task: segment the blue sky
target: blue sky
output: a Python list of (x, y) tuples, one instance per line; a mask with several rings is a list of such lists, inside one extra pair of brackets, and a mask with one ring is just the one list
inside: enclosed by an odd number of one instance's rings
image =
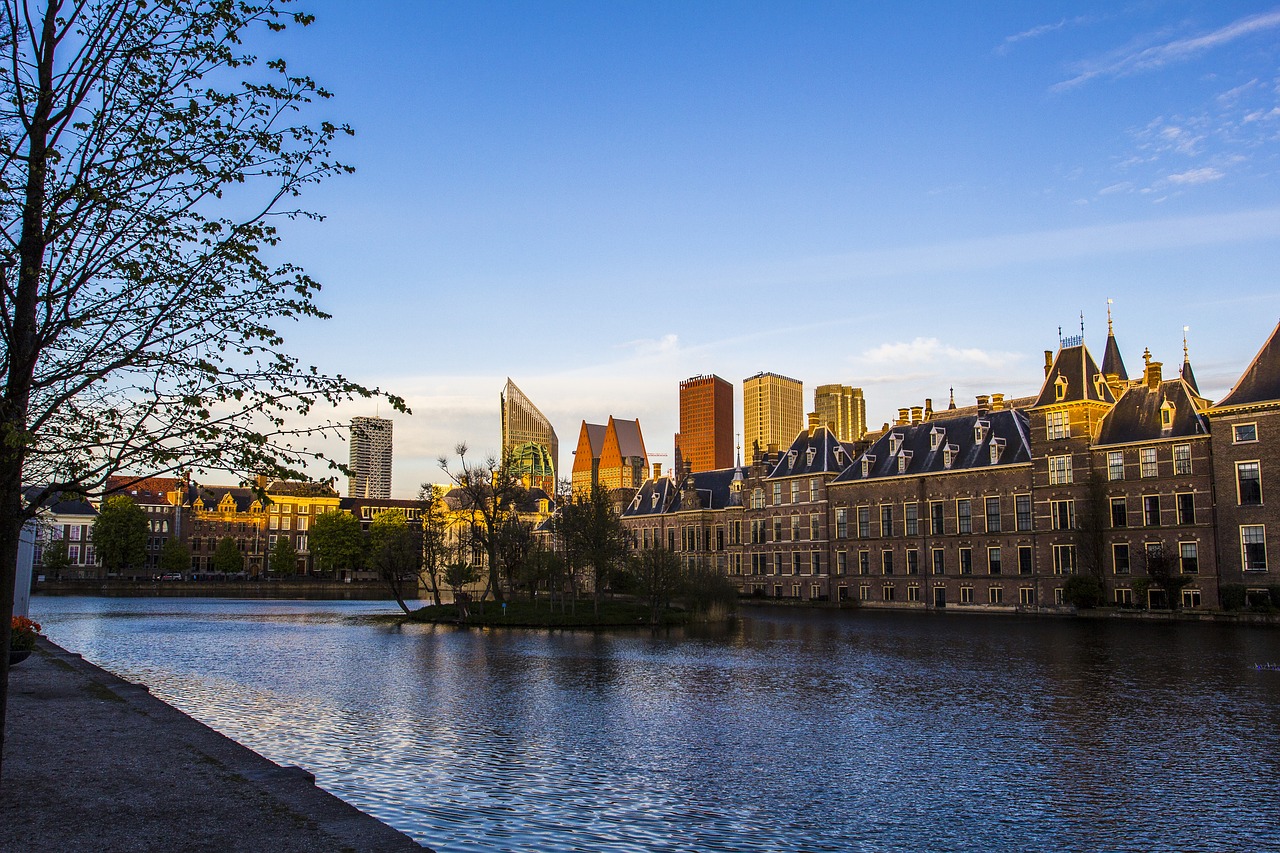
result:
[[(1109, 297), (1130, 373), (1140, 370), (1144, 346), (1172, 372), (1180, 362), (1184, 324), (1203, 392), (1222, 397), (1280, 317), (1280, 5), (1219, 2), (899, 4), (367, 2), (307, 2), (318, 21), (267, 46), (336, 93), (315, 113), (356, 127), (338, 153), (358, 171), (310, 191), (304, 201), (327, 220), (290, 226), (286, 252), (326, 285), (321, 302), (335, 319), (285, 330), (303, 359), (406, 395), (415, 414), (395, 417), (395, 493), (407, 497), (423, 481), (440, 479), (433, 460), (463, 439), (479, 454), (498, 450), (497, 393), (510, 375), (555, 423), (567, 470), (580, 421), (639, 417), (650, 453), (669, 453), (677, 421), (677, 383), (697, 373), (716, 373), (738, 384), (760, 369), (789, 374), (812, 387), (835, 381), (864, 387), (871, 424), (889, 420), (900, 406), (944, 401), (952, 386), (961, 405), (984, 393), (1029, 394), (1038, 389), (1043, 352), (1085, 322), (1086, 340), (1100, 357)], [(357, 404), (337, 416), (375, 413)]]

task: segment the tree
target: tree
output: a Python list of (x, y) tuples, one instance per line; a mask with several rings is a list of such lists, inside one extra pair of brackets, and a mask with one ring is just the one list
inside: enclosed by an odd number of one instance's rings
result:
[(606, 489), (594, 485), (586, 500), (568, 504), (562, 508), (557, 523), (558, 532), (562, 538), (570, 570), (586, 570), (592, 578), (594, 611), (598, 615), (601, 596), (612, 575), (622, 564), (628, 549), (629, 535)]
[(172, 574), (179, 574), (187, 572), (191, 566), (191, 551), (188, 545), (177, 537), (167, 539), (160, 552), (158, 563), (159, 567), (163, 573)]
[(507, 587), (514, 595), (518, 585), (524, 582), (534, 548), (533, 524), (519, 520), (513, 513), (498, 523), (495, 537), (502, 573)]
[(503, 601), (501, 556), (499, 546), (500, 526), (516, 509), (526, 496), (524, 485), (512, 466), (504, 459), (501, 463), (494, 457), (488, 457), (483, 463), (471, 464), (466, 459), (468, 448), (465, 443), (460, 443), (454, 448), (460, 462), (458, 470), (451, 469), (447, 457), (438, 458), (439, 466), (454, 484), (460, 494), (462, 509), (473, 513), (474, 520), (471, 531), (472, 540), (486, 553), (488, 568), (488, 592), (492, 593), (496, 601)]
[(363, 542), (360, 522), (352, 515), (339, 511), (319, 514), (314, 520), (310, 534), (310, 548), (317, 569), (324, 572), (336, 572), (354, 569), (359, 565), (363, 555)]
[(651, 624), (658, 625), (662, 615), (668, 608), (672, 599), (682, 586), (683, 574), (679, 557), (665, 548), (659, 547), (640, 551), (630, 559), (630, 564), (639, 594), (649, 603)]
[(238, 573), (244, 571), (244, 559), (233, 537), (227, 536), (220, 539), (212, 557), (211, 566), (214, 571), (225, 575)]
[(297, 570), (297, 552), (289, 535), (279, 535), (277, 540), (269, 555), (269, 567), (271, 572), (278, 577), (285, 577), (294, 575)]
[(94, 545), (104, 571), (110, 574), (141, 566), (145, 563), (149, 524), (145, 511), (130, 498), (122, 495), (108, 497), (103, 503), (92, 529)]
[(421, 576), (431, 591), (434, 605), (438, 606), (442, 604), (440, 588), (441, 577), (450, 552), (448, 541), (449, 513), (442, 487), (424, 483), (420, 489), (418, 500), (421, 529)]
[(405, 601), (411, 592), (416, 599), (422, 559), (422, 545), (420, 531), (409, 524), (402, 509), (392, 508), (377, 512), (371, 521), (368, 539), (369, 559), (372, 566), (391, 591), (397, 603), (406, 615), (411, 612)]
[(60, 578), (63, 574), (69, 571), (71, 567), (68, 544), (63, 538), (50, 540), (44, 547), (41, 559), (41, 563), (46, 573), (56, 578)]
[(305, 464), (321, 455), (307, 450), (306, 436), (338, 429), (331, 422), (296, 428), (290, 419), (311, 414), (314, 406), (376, 393), (341, 376), (327, 376), (289, 356), (277, 328), (282, 321), (325, 317), (314, 301), (319, 285), (294, 264), (278, 262), (279, 218), (310, 216), (293, 201), (307, 185), (350, 170), (331, 156), (332, 141), (350, 129), (324, 120), (310, 126), (302, 112), (330, 94), (278, 60), (262, 62), (244, 44), (262, 45), (271, 33), (312, 20), (282, 0), (208, 3), (188, 0), (1, 0), (0, 10), (0, 413), (0, 724), (6, 712), (9, 633), (21, 526), (56, 492), (101, 495), (110, 477), (122, 471), (156, 475), (182, 470), (301, 479)]
[(1162, 543), (1148, 545), (1142, 549), (1140, 558), (1147, 576), (1147, 583), (1134, 582), (1134, 587), (1145, 600), (1145, 591), (1151, 587), (1161, 590), (1165, 599), (1165, 605), (1170, 609), (1177, 609), (1181, 602), (1181, 590), (1193, 582), (1193, 577), (1181, 574), (1179, 560), (1173, 551)]

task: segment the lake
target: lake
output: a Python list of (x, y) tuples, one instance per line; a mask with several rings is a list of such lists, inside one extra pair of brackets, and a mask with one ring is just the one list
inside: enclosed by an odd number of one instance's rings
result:
[(321, 786), (439, 851), (561, 851), (1280, 850), (1280, 670), (1280, 631), (1262, 627), (752, 608), (732, 627), (632, 633), (551, 632), (370, 624), (352, 617), (396, 612), (394, 603), (37, 597), (31, 611), (53, 641), (130, 680), (147, 683), (155, 695), (278, 763), (306, 766)]

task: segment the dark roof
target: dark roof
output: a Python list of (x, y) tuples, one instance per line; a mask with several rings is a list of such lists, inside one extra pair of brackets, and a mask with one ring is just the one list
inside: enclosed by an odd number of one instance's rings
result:
[(599, 458), (601, 454), (604, 443), (607, 425), (593, 424), (583, 421), (581, 430), (586, 433), (591, 453), (593, 459)]
[(1101, 372), (1106, 375), (1116, 375), (1121, 379), (1127, 381), (1129, 377), (1125, 368), (1118, 345), (1113, 334), (1109, 331), (1102, 361)]
[(1200, 394), (1189, 358), (1185, 358), (1180, 373), (1180, 377), (1198, 397)]
[[(1188, 437), (1209, 434), (1208, 422), (1196, 405), (1196, 394), (1181, 378), (1164, 381), (1154, 390), (1144, 384), (1133, 385), (1126, 389), (1116, 404), (1103, 418), (1096, 445), (1121, 444), (1170, 437)], [(1172, 423), (1168, 429), (1162, 429), (1161, 409), (1167, 401), (1173, 406)]]
[[(834, 482), (842, 483), (888, 477), (971, 469), (981, 470), (1029, 462), (1031, 457), (1029, 439), (1029, 416), (1025, 410), (1002, 409), (984, 414), (938, 419), (917, 424), (892, 427), (850, 465)], [(991, 444), (997, 441), (1003, 448), (994, 464), (991, 460)], [(904, 471), (899, 471), (899, 458), (905, 456), (908, 461)], [(946, 467), (947, 450), (951, 451), (951, 466)], [(976, 428), (981, 424), (985, 424), (980, 440)], [(868, 463), (864, 475), (863, 460)]]
[(636, 457), (646, 458), (644, 445), (638, 420), (625, 420), (610, 418), (614, 429), (620, 453), (623, 458)]
[(1216, 407), (1244, 405), (1280, 400), (1280, 326), (1278, 324), (1244, 373), (1226, 396), (1215, 404)]
[[(1114, 403), (1114, 396), (1105, 383), (1096, 380), (1102, 373), (1084, 344), (1060, 347), (1034, 405), (1038, 407), (1063, 402), (1090, 401)], [(1058, 400), (1056, 389), (1060, 378), (1066, 381), (1066, 393), (1062, 400)]]
[(330, 483), (278, 480), (271, 483), (266, 490), (268, 494), (275, 495), (298, 497), (338, 497), (338, 493)]
[[(739, 503), (741, 498), (734, 495), (733, 481), (745, 482), (746, 469), (739, 467), (690, 473), (678, 481), (670, 476), (647, 480), (624, 509), (622, 515), (628, 518), (672, 513), (694, 509), (706, 509), (719, 510)], [(690, 485), (699, 498), (699, 506), (690, 507), (685, 504), (685, 485)]]
[(188, 494), (190, 503), (194, 503), (196, 498), (202, 499), (205, 511), (214, 511), (226, 495), (230, 494), (235, 504), (237, 512), (248, 512), (254, 502), (260, 500), (252, 488), (238, 486), (234, 487), (214, 485), (210, 486), (202, 485), (193, 485)]
[[(42, 509), (51, 513), (59, 515), (77, 515), (96, 516), (99, 512), (87, 499), (78, 495), (55, 493), (43, 502)], [(41, 486), (28, 486), (23, 489), (24, 498), (29, 501), (34, 500), (45, 488)]]
[(782, 454), (768, 475), (768, 479), (817, 474), (838, 474), (851, 464), (855, 455), (852, 446), (841, 442), (827, 426), (818, 426), (811, 432), (805, 429), (799, 433), (788, 450)]

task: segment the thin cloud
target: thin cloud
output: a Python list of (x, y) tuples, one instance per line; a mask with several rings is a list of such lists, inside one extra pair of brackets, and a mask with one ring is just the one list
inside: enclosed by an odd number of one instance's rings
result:
[(951, 365), (959, 363), (980, 365), (991, 368), (1003, 368), (1019, 358), (1016, 354), (972, 348), (962, 348), (945, 344), (936, 338), (917, 337), (911, 341), (885, 343), (863, 352), (857, 360), (869, 364), (918, 365), (944, 363)]
[(1122, 51), (1084, 65), (1075, 76), (1052, 86), (1051, 91), (1062, 91), (1077, 87), (1097, 77), (1116, 77), (1158, 69), (1174, 63), (1186, 61), (1206, 52), (1246, 37), (1280, 27), (1280, 9), (1242, 18), (1212, 32), (1197, 36), (1179, 39), (1138, 50)]
[(1167, 176), (1166, 180), (1170, 183), (1177, 185), (1190, 185), (1206, 183), (1221, 179), (1225, 174), (1221, 171), (1212, 167), (1202, 167)]
[(1037, 38), (1065, 28), (1090, 23), (1094, 20), (1086, 15), (1073, 18), (1064, 18), (1055, 23), (1042, 24), (1012, 35), (1006, 36), (1002, 43), (995, 48), (995, 53), (1002, 54), (1007, 52), (1011, 46), (1020, 42)]

